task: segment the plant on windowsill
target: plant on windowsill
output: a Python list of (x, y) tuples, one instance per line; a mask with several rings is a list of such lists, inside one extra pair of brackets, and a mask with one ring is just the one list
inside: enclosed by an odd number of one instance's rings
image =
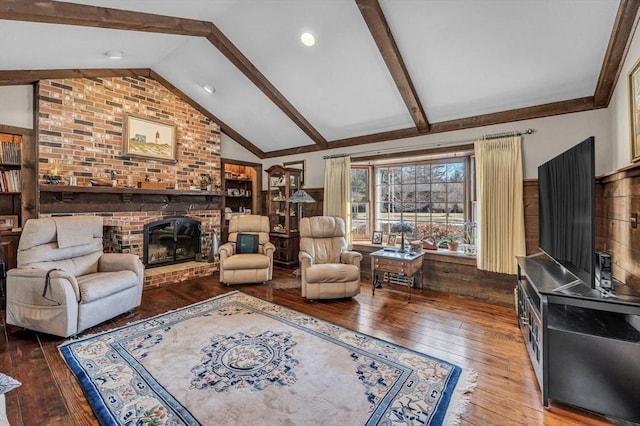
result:
[(476, 237), (476, 233), (477, 223), (470, 221), (464, 222), (464, 235), (463, 250), (464, 254), (474, 256), (477, 254)]
[(447, 246), (448, 250), (454, 252), (458, 251), (459, 246), (464, 240), (464, 236), (461, 234), (454, 234), (450, 236), (445, 236), (438, 241), (438, 246)]

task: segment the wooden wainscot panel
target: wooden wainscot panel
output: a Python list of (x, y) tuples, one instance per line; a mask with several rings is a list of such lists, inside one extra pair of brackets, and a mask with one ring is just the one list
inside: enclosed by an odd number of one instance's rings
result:
[[(468, 256), (458, 253), (450, 253), (441, 249), (437, 254), (426, 249), (423, 261), (423, 288), (436, 291), (512, 306), (514, 302), (513, 290), (516, 282), (515, 275), (501, 274), (478, 270), (475, 257)], [(379, 250), (383, 246), (375, 245), (354, 243), (354, 249), (364, 255), (361, 264), (361, 275), (370, 279), (371, 271), (371, 260), (370, 253)]]

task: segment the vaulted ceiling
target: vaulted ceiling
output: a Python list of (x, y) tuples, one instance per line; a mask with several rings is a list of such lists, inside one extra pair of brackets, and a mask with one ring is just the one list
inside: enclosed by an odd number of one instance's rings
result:
[[(174, 90), (221, 125), (222, 131), (260, 158), (321, 150), (607, 107), (637, 20), (639, 0), (185, 0), (87, 0), (70, 1), (0, 0), (0, 85), (30, 83), (39, 79), (87, 76), (139, 75), (153, 77)], [(307, 48), (299, 38), (304, 31), (315, 35), (316, 45)], [(124, 52), (120, 60), (109, 60), (104, 52), (114, 50)], [(202, 86), (210, 85), (216, 90), (210, 95)]]

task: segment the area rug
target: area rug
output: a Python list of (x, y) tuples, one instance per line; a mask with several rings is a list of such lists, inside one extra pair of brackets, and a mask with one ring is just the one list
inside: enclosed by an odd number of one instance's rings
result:
[(456, 424), (474, 385), (474, 373), (447, 362), (377, 339), (239, 292), (233, 292), (215, 298), (102, 333), (66, 342), (60, 346), (61, 353), (78, 380), (99, 422), (104, 425), (298, 425), (324, 424), (369, 425), (411, 424), (429, 425)]

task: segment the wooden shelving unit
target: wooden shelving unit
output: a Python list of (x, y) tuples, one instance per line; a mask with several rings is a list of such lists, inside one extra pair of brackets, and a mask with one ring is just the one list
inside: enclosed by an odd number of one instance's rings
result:
[(262, 168), (260, 164), (249, 163), (241, 161), (226, 159), (221, 159), (223, 173), (222, 180), (222, 189), (224, 196), (224, 202), (221, 214), (221, 242), (227, 241), (229, 220), (233, 215), (248, 214), (261, 214), (260, 192), (261, 190), (261, 176)]
[(300, 188), (302, 169), (287, 168), (278, 165), (274, 165), (265, 171), (268, 175), (267, 206), (270, 223), (270, 240), (275, 246), (274, 263), (280, 266), (293, 267), (298, 264), (299, 238), (298, 222), (299, 218), (299, 204), (288, 202), (289, 197)]
[[(20, 135), (5, 133), (0, 133), (0, 216), (16, 216), (19, 222), (12, 225), (15, 229), (21, 227), (22, 193), (22, 136)], [(3, 228), (4, 220), (0, 220), (0, 228)]]

